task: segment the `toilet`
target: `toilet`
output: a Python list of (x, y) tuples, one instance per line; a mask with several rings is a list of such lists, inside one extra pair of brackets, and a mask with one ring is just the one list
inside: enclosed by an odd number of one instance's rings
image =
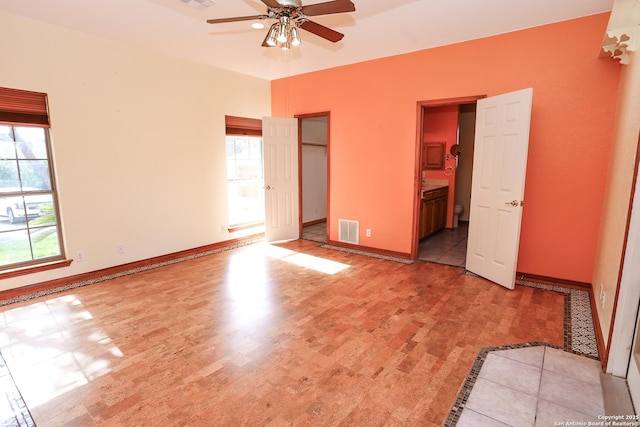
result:
[(458, 225), (459, 217), (463, 210), (463, 206), (460, 204), (455, 204), (454, 206), (453, 229), (458, 228)]

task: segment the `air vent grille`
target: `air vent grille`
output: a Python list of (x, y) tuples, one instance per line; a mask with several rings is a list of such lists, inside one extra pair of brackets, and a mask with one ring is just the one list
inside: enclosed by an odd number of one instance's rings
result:
[(355, 220), (339, 219), (339, 233), (338, 240), (341, 242), (354, 244), (359, 245), (359, 221)]

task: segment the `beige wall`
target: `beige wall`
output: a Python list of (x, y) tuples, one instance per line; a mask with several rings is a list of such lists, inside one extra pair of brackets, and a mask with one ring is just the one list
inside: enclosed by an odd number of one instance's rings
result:
[[(613, 140), (612, 153), (609, 167), (598, 249), (592, 282), (598, 310), (598, 317), (605, 343), (608, 344), (609, 334), (613, 313), (614, 300), (617, 286), (631, 191), (640, 126), (640, 58), (632, 58), (631, 63), (622, 69), (617, 110), (616, 126)], [(603, 308), (599, 299), (601, 283), (605, 293), (605, 303)]]
[[(75, 261), (67, 268), (0, 281), (0, 290), (8, 289), (112, 266), (226, 240), (235, 237), (222, 230), (222, 226), (228, 224), (226, 204), (224, 114), (259, 118), (270, 115), (270, 86), (268, 81), (153, 54), (128, 46), (6, 14), (0, 12), (0, 44), (3, 58), (0, 74), (0, 86), (44, 92), (48, 93), (52, 126), (51, 133), (67, 256), (71, 258), (80, 250), (84, 253), (84, 262)], [(117, 244), (125, 245), (125, 254), (117, 254)]]

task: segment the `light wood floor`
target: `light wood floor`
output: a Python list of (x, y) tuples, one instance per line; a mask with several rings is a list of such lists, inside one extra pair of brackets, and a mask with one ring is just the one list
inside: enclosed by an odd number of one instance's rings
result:
[(319, 248), (318, 243), (302, 240), (274, 246), (259, 244), (196, 259), (17, 304), (0, 309), (0, 349), (38, 426), (169, 426), (400, 425), (441, 426), (480, 348), (534, 341), (563, 345), (563, 295), (522, 286), (511, 292), (477, 277), (463, 275), (460, 268), (424, 263), (408, 265)]

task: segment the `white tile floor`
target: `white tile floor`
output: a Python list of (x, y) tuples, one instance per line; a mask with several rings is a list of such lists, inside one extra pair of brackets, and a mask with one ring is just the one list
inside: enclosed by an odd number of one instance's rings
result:
[(452, 229), (445, 229), (432, 236), (420, 241), (418, 251), (418, 259), (425, 261), (462, 267), (466, 266), (466, 252), (467, 246), (468, 222), (460, 222), (459, 227)]
[(306, 240), (310, 240), (325, 243), (327, 242), (327, 226), (326, 222), (319, 223), (303, 227), (303, 234), (302, 238)]
[(546, 346), (532, 347), (489, 352), (457, 423), (458, 427), (499, 426), (553, 426), (571, 422), (578, 423), (599, 422), (598, 415), (605, 415), (600, 376), (601, 369), (598, 361)]

